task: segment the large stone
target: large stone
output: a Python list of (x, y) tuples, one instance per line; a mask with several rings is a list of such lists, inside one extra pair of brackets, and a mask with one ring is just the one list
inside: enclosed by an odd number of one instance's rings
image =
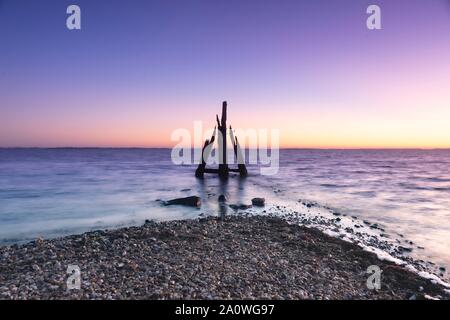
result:
[(200, 207), (201, 205), (201, 200), (199, 197), (195, 196), (189, 196), (191, 197), (179, 198), (170, 200), (165, 202), (164, 204), (167, 205), (180, 205), (196, 207)]
[(253, 198), (252, 200), (252, 204), (255, 206), (259, 206), (261, 207), (265, 205), (265, 199), (263, 198)]

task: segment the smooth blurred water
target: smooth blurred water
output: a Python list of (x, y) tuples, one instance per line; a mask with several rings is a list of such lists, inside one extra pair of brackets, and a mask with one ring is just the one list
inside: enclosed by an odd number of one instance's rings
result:
[(450, 150), (282, 150), (281, 155), (281, 170), (270, 182), (262, 180), (262, 184), (280, 189), (292, 199), (300, 198), (315, 201), (332, 207), (342, 212), (386, 226), (387, 233), (411, 240), (418, 246), (423, 246), (426, 250), (415, 250), (413, 255), (417, 258), (434, 261), (438, 264), (450, 267)]
[[(390, 234), (401, 234), (427, 249), (420, 254), (424, 259), (432, 259), (440, 264), (450, 266), (450, 150), (281, 150), (280, 170), (276, 176), (260, 176), (257, 167), (250, 167), (250, 176), (244, 180), (232, 176), (226, 184), (213, 176), (208, 176), (203, 180), (194, 179), (195, 166), (177, 166), (171, 163), (169, 149), (0, 149), (0, 243), (10, 243), (33, 239), (39, 236), (50, 237), (103, 228), (109, 228), (142, 223), (146, 219), (164, 220), (196, 217), (200, 214), (218, 214), (217, 198), (218, 194), (226, 194), (231, 203), (250, 203), (251, 197), (262, 196), (274, 204), (278, 201), (306, 199), (330, 206), (348, 214), (383, 224)], [(203, 201), (201, 209), (178, 207), (162, 207), (158, 199), (166, 200), (188, 195), (200, 195)]]

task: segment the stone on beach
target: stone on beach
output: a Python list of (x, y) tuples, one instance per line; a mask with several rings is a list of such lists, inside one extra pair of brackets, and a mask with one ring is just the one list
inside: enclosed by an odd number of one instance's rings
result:
[(252, 199), (252, 205), (262, 207), (265, 205), (265, 198), (261, 198), (257, 197)]
[(238, 210), (244, 210), (248, 209), (252, 207), (252, 205), (240, 204), (230, 204), (229, 207), (232, 208), (232, 209), (237, 211)]
[(200, 207), (201, 205), (201, 199), (197, 196), (189, 196), (191, 197), (178, 198), (167, 201), (163, 204), (168, 205), (180, 205), (196, 207)]

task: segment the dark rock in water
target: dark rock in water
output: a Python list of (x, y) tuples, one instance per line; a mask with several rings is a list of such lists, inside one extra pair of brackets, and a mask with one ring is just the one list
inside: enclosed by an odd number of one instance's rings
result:
[(233, 204), (231, 204), (228, 206), (234, 210), (244, 210), (248, 209), (252, 207), (252, 205), (238, 204), (240, 205)]
[(442, 266), (439, 268), (440, 271), (445, 272), (446, 270), (446, 268)]
[(199, 197), (195, 196), (189, 196), (191, 197), (179, 198), (170, 200), (165, 202), (164, 205), (180, 205), (196, 207), (200, 207), (201, 205), (201, 200)]
[(182, 189), (181, 192), (185, 192), (190, 191), (192, 190), (188, 188), (186, 189)]
[(226, 195), (221, 195), (218, 197), (218, 201), (223, 203), (224, 202), (228, 201), (227, 200), (225, 196)]
[(338, 216), (340, 216), (342, 214), (338, 212), (333, 212), (333, 215)]
[(402, 252), (412, 252), (413, 249), (411, 248), (399, 246), (398, 249)]
[(263, 207), (265, 204), (265, 198), (253, 198), (251, 201), (254, 206), (258, 206)]

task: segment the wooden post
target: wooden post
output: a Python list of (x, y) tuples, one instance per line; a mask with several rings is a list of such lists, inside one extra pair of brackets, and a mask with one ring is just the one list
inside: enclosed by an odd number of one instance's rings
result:
[(239, 172), (241, 177), (243, 177), (247, 176), (248, 173), (245, 165), (244, 158), (242, 154), (242, 149), (241, 151), (240, 145), (238, 141), (237, 137), (235, 137), (235, 154), (237, 159), (238, 167)]
[(216, 128), (215, 127), (212, 136), (210, 140), (207, 139), (204, 144), (202, 151), (201, 157), (201, 161), (195, 173), (195, 177), (202, 178), (204, 175), (206, 166), (206, 162), (207, 160), (210, 155), (213, 142), (214, 144), (216, 132)]
[(239, 171), (241, 177), (245, 177), (248, 173), (246, 168), (245, 163), (239, 143), (237, 137), (234, 136), (233, 130), (231, 126), (230, 125), (229, 131), (230, 129), (230, 138), (232, 142), (234, 151), (235, 159), (238, 165), (238, 173)]
[[(227, 119), (227, 103), (228, 102), (224, 101), (222, 107), (222, 112), (221, 121), (218, 128), (221, 135), (219, 142), (219, 176), (222, 178), (227, 178), (229, 173), (228, 169), (227, 160), (227, 142), (226, 144), (227, 136), (227, 127), (226, 123)], [(218, 116), (216, 121), (219, 122)]]
[(202, 178), (204, 175), (205, 168), (206, 166), (206, 162), (204, 158), (203, 159), (203, 154), (206, 148), (209, 144), (209, 140), (207, 139), (204, 144), (202, 151), (201, 159), (201, 163), (198, 166), (196, 170), (195, 175), (198, 178)]

